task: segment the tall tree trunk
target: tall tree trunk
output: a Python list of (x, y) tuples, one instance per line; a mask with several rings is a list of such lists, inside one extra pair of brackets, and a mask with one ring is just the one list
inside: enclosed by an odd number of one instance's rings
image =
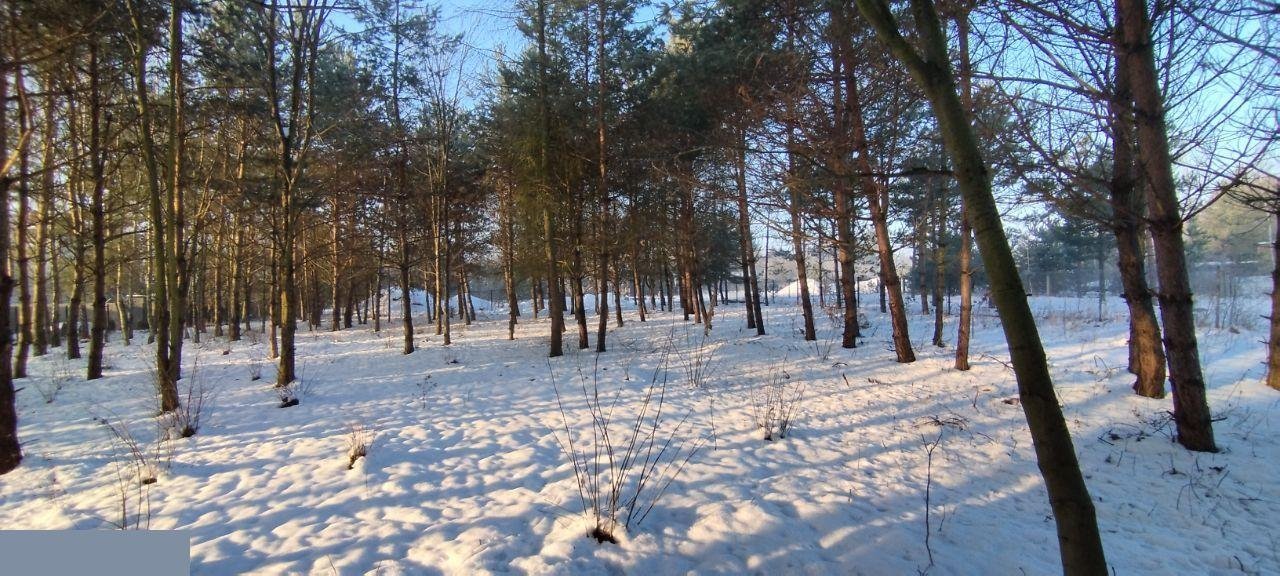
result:
[(154, 140), (150, 89), (147, 82), (147, 57), (150, 47), (148, 26), (135, 0), (128, 0), (127, 5), (131, 22), (131, 70), (134, 80), (134, 100), (138, 115), (141, 154), (147, 178), (149, 224), (152, 230), (151, 239), (151, 304), (149, 330), (149, 339), (155, 343), (155, 373), (162, 411), (167, 412), (177, 409), (179, 402), (176, 384), (176, 371), (171, 369), (169, 339), (169, 305), (166, 232), (163, 203), (164, 195), (158, 148)]
[(330, 327), (330, 331), (338, 331), (340, 327), (340, 308), (342, 275), (341, 264), (342, 251), (341, 208), (339, 197), (336, 191), (332, 195), (333, 222), (331, 229), (331, 300), (333, 307)]
[(516, 327), (519, 315), (519, 305), (516, 292), (515, 271), (515, 263), (514, 202), (513, 193), (510, 187), (503, 187), (500, 192), (500, 229), (502, 244), (502, 248), (504, 288), (506, 295), (508, 311), (508, 340), (514, 340)]
[[(972, 228), (969, 221), (967, 203), (962, 195), (960, 200), (959, 269), (959, 278), (960, 312), (958, 320), (954, 368), (961, 371), (970, 370), (969, 353), (972, 324), (972, 283), (973, 279), (972, 260)], [(958, 73), (961, 103), (971, 115), (976, 113), (973, 102), (972, 85), (972, 70), (969, 47), (970, 20), (969, 16), (972, 5), (966, 2), (962, 4), (956, 14), (957, 34), (959, 44), (960, 68)]]
[(989, 174), (968, 114), (960, 102), (951, 70), (946, 38), (932, 0), (910, 0), (923, 55), (904, 38), (886, 0), (855, 0), (862, 14), (876, 30), (878, 36), (899, 61), (903, 62), (930, 102), (952, 160), (961, 191), (969, 207), (969, 214), (1009, 348), (1023, 410), (1030, 428), (1039, 467), (1044, 478), (1057, 529), (1063, 570), (1067, 574), (1107, 575), (1108, 571), (1092, 501), (1084, 481), (1061, 407), (1053, 388), (1042, 343), (992, 194)]
[(44, 117), (42, 134), (41, 181), (39, 200), (39, 218), (36, 241), (37, 248), (35, 282), (35, 310), (33, 342), (35, 356), (42, 356), (47, 353), (50, 342), (51, 325), (47, 262), (50, 252), (49, 247), (53, 241), (50, 235), (52, 219), (52, 205), (54, 196), (55, 178), (54, 170), (45, 169), (54, 165), (54, 145), (57, 126), (54, 113), (57, 106), (57, 98), (52, 81), (47, 81), (43, 87), (47, 93), (44, 109)]
[(632, 251), (631, 260), (632, 277), (633, 284), (636, 294), (636, 300), (639, 317), (640, 322), (646, 322), (646, 313), (647, 313), (645, 300), (644, 285), (640, 277), (638, 257), (637, 255), (638, 249)]
[[(62, 269), (60, 251), (55, 248), (50, 250), (50, 258), (52, 274), (52, 303), (50, 307), (52, 317), (50, 322), (49, 339), (49, 345), (56, 348), (62, 346), (62, 331), (59, 326), (62, 320), (61, 305), (63, 291), (62, 290), (61, 275)], [(53, 240), (51, 239), (50, 244), (53, 248)]]
[(184, 41), (182, 23), (185, 0), (171, 0), (169, 30), (170, 113), (169, 136), (171, 158), (170, 162), (169, 211), (165, 238), (168, 243), (168, 263), (166, 267), (169, 311), (167, 316), (168, 322), (169, 370), (171, 380), (176, 383), (182, 373), (183, 338), (189, 278), (184, 237), (186, 231), (184, 210), (185, 114), (185, 83), (182, 54)]
[[(786, 185), (790, 193), (790, 201), (789, 208), (792, 240), (797, 270), (797, 281), (804, 325), (804, 341), (816, 341), (816, 334), (808, 284), (808, 280), (804, 237), (802, 226), (803, 186), (799, 181), (799, 177), (795, 172), (795, 160), (789, 151), (788, 156), (788, 175)], [(788, 127), (788, 151), (792, 150), (793, 130)]]
[(589, 347), (588, 327), (586, 317), (583, 281), (585, 273), (583, 267), (582, 245), (583, 241), (580, 218), (576, 216), (574, 228), (574, 243), (573, 256), (571, 264), (571, 289), (573, 301), (573, 312), (578, 331), (578, 349), (585, 349)]
[(1173, 389), (1174, 418), (1179, 443), (1191, 451), (1217, 452), (1196, 339), (1192, 298), (1183, 235), (1183, 223), (1174, 180), (1165, 120), (1165, 111), (1161, 94), (1145, 0), (1117, 0), (1117, 22), (1122, 34), (1122, 45), (1134, 98), (1138, 156), (1136, 162), (1145, 184), (1160, 289), (1158, 294), (1171, 382)]
[(132, 299), (126, 297), (126, 293), (123, 287), (123, 261), (117, 262), (117, 271), (115, 285), (115, 296), (118, 320), (123, 341), (124, 346), (130, 346), (133, 337), (131, 321), (130, 306)]
[[(81, 318), (83, 291), (88, 264), (86, 260), (87, 249), (85, 236), (87, 232), (84, 213), (84, 209), (88, 204), (81, 189), (85, 181), (82, 162), (78, 160), (70, 165), (66, 186), (69, 211), (73, 274), (72, 289), (70, 294), (65, 328), (65, 335), (67, 339), (66, 359), (81, 359), (79, 324)], [(81, 113), (76, 100), (68, 99), (68, 135), (73, 158), (82, 159), (88, 155), (83, 149), (83, 139), (80, 133)]]
[(230, 286), (228, 292), (230, 297), (229, 308), (230, 318), (228, 324), (227, 335), (228, 341), (239, 341), (241, 337), (240, 323), (242, 319), (240, 292), (244, 267), (240, 260), (243, 256), (243, 227), (240, 222), (240, 217), (238, 212), (233, 216), (232, 225), (235, 230), (231, 256)]
[(839, 299), (843, 307), (842, 348), (856, 348), (859, 331), (857, 314), (856, 279), (853, 261), (854, 241), (851, 225), (854, 218), (849, 189), (850, 176), (847, 161), (855, 149), (851, 123), (855, 107), (854, 101), (856, 88), (853, 61), (852, 31), (848, 19), (847, 4), (832, 4), (831, 15), (836, 39), (832, 65), (834, 72), (832, 91), (834, 140), (831, 160), (836, 180), (832, 183), (837, 266), (840, 288)]
[(1113, 160), (1112, 179), (1110, 183), (1110, 202), (1113, 214), (1112, 226), (1117, 245), (1117, 264), (1130, 319), (1129, 371), (1137, 377), (1132, 387), (1138, 395), (1153, 398), (1165, 397), (1166, 359), (1151, 292), (1146, 279), (1145, 260), (1142, 248), (1142, 218), (1144, 210), (1142, 195), (1138, 190), (1133, 110), (1133, 95), (1130, 87), (1129, 60), (1124, 56), (1122, 31), (1117, 27), (1113, 41), (1116, 56), (1114, 92), (1110, 103), (1109, 118), (1112, 130)]
[(89, 119), (90, 125), (89, 152), (93, 186), (90, 208), (92, 223), (92, 243), (93, 253), (92, 276), (93, 285), (92, 324), (86, 380), (101, 378), (103, 374), (104, 352), (108, 318), (106, 301), (105, 220), (104, 194), (106, 187), (106, 155), (103, 144), (103, 126), (102, 97), (100, 89), (100, 74), (97, 42), (92, 40), (89, 44), (89, 60), (90, 102)]
[(607, 93), (607, 54), (605, 48), (606, 23), (608, 0), (597, 0), (596, 5), (596, 69), (597, 91), (596, 114), (597, 148), (597, 197), (599, 201), (599, 212), (597, 226), (598, 276), (597, 305), (599, 310), (596, 350), (599, 354), (607, 351), (606, 339), (609, 308), (607, 288), (609, 279), (610, 245), (607, 233), (611, 218), (610, 194), (608, 189), (606, 116)]
[(438, 205), (434, 219), (435, 231), (434, 255), (435, 261), (435, 280), (437, 311), (437, 333), (443, 335), (443, 345), (451, 345), (451, 331), (450, 316), (448, 308), (450, 273), (450, 254), (448, 238), (448, 224), (444, 220), (446, 216), (446, 211), (443, 205), (443, 199), (438, 198), (433, 201)]
[(621, 303), (622, 299), (621, 264), (619, 257), (615, 252), (612, 256), (611, 279), (613, 286), (614, 306), (616, 327), (622, 327), (624, 322)]
[(1276, 390), (1280, 390), (1280, 210), (1273, 214), (1275, 234), (1272, 244), (1273, 269), (1271, 276), (1272, 281), (1271, 304), (1270, 316), (1266, 381), (1267, 385)]
[(742, 267), (744, 303), (746, 308), (747, 328), (756, 330), (758, 335), (764, 335), (763, 319), (759, 315), (759, 300), (755, 272), (755, 254), (750, 222), (746, 173), (746, 157), (747, 133), (745, 128), (739, 127), (738, 147), (734, 156), (734, 170), (738, 216), (738, 228)]
[(893, 258), (893, 249), (888, 226), (889, 197), (887, 187), (881, 185), (875, 177), (866, 130), (863, 107), (857, 82), (849, 82), (850, 117), (853, 148), (857, 153), (856, 168), (862, 175), (858, 178), (864, 196), (868, 202), (868, 208), (876, 241), (882, 299), (882, 312), (885, 297), (888, 302), (896, 360), (900, 363), (915, 362), (915, 357), (910, 338), (906, 311), (902, 293), (902, 283)]
[[(12, 329), (7, 311), (10, 305), (14, 281), (9, 263), (11, 242), (8, 232), (0, 234), (0, 302), (3, 302), (5, 313), (0, 314), (0, 476), (14, 469), (21, 463), (22, 454), (17, 432), (18, 428), (15, 391), (13, 385), (12, 356), (13, 348)], [(15, 11), (11, 8), (4, 13), (0, 13), (0, 205), (5, 207), (0, 213), (0, 230), (7, 231), (11, 225), (8, 207), (10, 199), (9, 194), (13, 181), (9, 174), (9, 125), (7, 100), (9, 96), (7, 72), (9, 68), (7, 53), (9, 26), (8, 19), (14, 16)], [(21, 134), (18, 138), (25, 138), (27, 134)]]
[(939, 189), (934, 197), (935, 205), (933, 220), (933, 248), (932, 253), (934, 268), (934, 278), (932, 284), (932, 290), (934, 321), (934, 329), (932, 344), (937, 347), (944, 347), (943, 332), (944, 311), (942, 302), (945, 285), (945, 258), (946, 252), (943, 237), (944, 223), (946, 219), (947, 205), (945, 189)]
[[(14, 66), (14, 85), (18, 100), (20, 140), (18, 146), (19, 179), (18, 184), (18, 219), (16, 223), (16, 262), (18, 269), (17, 283), (19, 290), (17, 354), (13, 362), (12, 378), (23, 378), (27, 376), (27, 363), (33, 338), (33, 314), (30, 288), (31, 284), (28, 249), (30, 220), (29, 200), (30, 184), (30, 136), (32, 129), (32, 111), (25, 89), (22, 65)], [(1, 162), (9, 159), (0, 157)]]
[(538, 94), (540, 123), (539, 158), (539, 173), (541, 193), (543, 197), (542, 216), (545, 255), (547, 271), (547, 288), (549, 301), (550, 331), (549, 357), (557, 357), (563, 355), (563, 301), (559, 287), (558, 261), (555, 243), (556, 236), (552, 214), (549, 166), (548, 160), (550, 141), (550, 122), (547, 69), (548, 65), (546, 43), (547, 0), (537, 0), (537, 14), (538, 72), (539, 77)]

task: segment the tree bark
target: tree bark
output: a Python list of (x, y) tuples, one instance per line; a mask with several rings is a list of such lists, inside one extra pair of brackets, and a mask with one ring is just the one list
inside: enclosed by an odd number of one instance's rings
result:
[[(954, 369), (962, 371), (970, 370), (969, 354), (972, 320), (972, 284), (973, 280), (972, 259), (972, 228), (969, 221), (967, 204), (962, 195), (960, 200), (959, 271), (960, 312), (958, 320)], [(970, 21), (969, 16), (972, 5), (966, 2), (961, 7), (956, 17), (960, 62), (959, 77), (960, 97), (963, 106), (972, 116), (975, 112), (972, 89), (972, 70), (969, 46)]]
[[(33, 314), (30, 288), (31, 284), (28, 249), (30, 220), (29, 200), (30, 182), (30, 134), (32, 129), (31, 108), (25, 89), (22, 65), (14, 66), (14, 79), (15, 91), (18, 97), (19, 129), (22, 136), (18, 145), (19, 169), (18, 192), (18, 218), (16, 224), (16, 262), (18, 269), (19, 304), (17, 309), (18, 323), (18, 344), (12, 370), (13, 379), (27, 377), (27, 363), (33, 339)], [(8, 158), (0, 158), (2, 162)]]
[(854, 149), (857, 153), (856, 167), (862, 175), (858, 178), (864, 196), (867, 200), (876, 242), (882, 292), (887, 299), (891, 323), (896, 360), (900, 363), (915, 362), (915, 356), (910, 339), (906, 311), (902, 293), (902, 283), (893, 258), (893, 250), (888, 225), (889, 196), (887, 188), (881, 185), (875, 178), (866, 131), (863, 107), (856, 81), (849, 84), (850, 118)]
[(1145, 185), (1160, 290), (1158, 295), (1171, 383), (1173, 388), (1174, 417), (1179, 443), (1191, 451), (1217, 452), (1196, 339), (1192, 300), (1183, 235), (1183, 223), (1172, 171), (1163, 100), (1160, 92), (1147, 9), (1145, 0), (1117, 0), (1117, 22), (1122, 35), (1121, 45), (1130, 80), (1129, 87), (1133, 91), (1138, 154), (1136, 162)]
[(147, 79), (147, 55), (150, 49), (147, 26), (135, 0), (129, 0), (127, 4), (132, 25), (131, 60), (134, 83), (134, 100), (138, 115), (141, 154), (147, 177), (148, 193), (149, 224), (152, 229), (151, 248), (151, 306), (148, 338), (155, 343), (155, 375), (160, 395), (161, 410), (167, 412), (176, 409), (179, 404), (175, 373), (170, 367), (169, 340), (169, 314), (167, 277), (166, 222), (164, 217), (162, 179), (159, 165), (158, 148), (154, 140), (152, 110)]
[(99, 47), (97, 41), (89, 42), (89, 61), (90, 101), (89, 120), (90, 124), (89, 153), (93, 186), (90, 208), (91, 215), (93, 260), (92, 269), (93, 294), (90, 345), (86, 380), (102, 378), (106, 332), (108, 319), (105, 288), (106, 283), (104, 193), (106, 186), (106, 156), (103, 144), (103, 126), (102, 97), (100, 87)]
[(1275, 231), (1275, 235), (1272, 244), (1273, 269), (1271, 274), (1272, 284), (1271, 301), (1266, 382), (1268, 386), (1280, 392), (1280, 210), (1273, 215)]
[(51, 326), (47, 261), (49, 256), (52, 239), (50, 235), (55, 181), (54, 170), (44, 169), (54, 165), (54, 145), (56, 128), (55, 111), (57, 107), (57, 98), (52, 81), (47, 81), (43, 87), (48, 93), (44, 107), (44, 126), (42, 132), (41, 183), (39, 201), (39, 218), (36, 241), (37, 246), (35, 284), (35, 309), (33, 343), (35, 356), (42, 356), (46, 354), (50, 345)]
[[(13, 348), (12, 329), (7, 311), (10, 305), (14, 281), (10, 267), (11, 240), (8, 232), (0, 234), (0, 302), (4, 304), (5, 313), (0, 314), (0, 475), (10, 472), (20, 464), (22, 456), (18, 435), (18, 422), (16, 408), (16, 396), (12, 380), (12, 356)], [(14, 180), (8, 175), (9, 148), (9, 125), (7, 100), (9, 95), (8, 59), (6, 50), (0, 48), (0, 126), (0, 164), (4, 165), (0, 172), (0, 206), (6, 207), (0, 211), (0, 230), (7, 231), (10, 225), (9, 204), (9, 192)], [(0, 16), (0, 47), (8, 47), (9, 18), (14, 12), (10, 10)]]

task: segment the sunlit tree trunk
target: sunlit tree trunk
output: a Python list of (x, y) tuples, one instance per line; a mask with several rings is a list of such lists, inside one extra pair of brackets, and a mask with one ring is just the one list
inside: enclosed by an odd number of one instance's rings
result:
[(1191, 451), (1217, 452), (1196, 339), (1192, 300), (1183, 235), (1183, 222), (1172, 171), (1163, 100), (1160, 91), (1147, 8), (1145, 0), (1117, 0), (1117, 22), (1122, 35), (1121, 44), (1129, 75), (1129, 88), (1133, 91), (1138, 154), (1136, 159), (1148, 201), (1149, 218), (1160, 289), (1158, 295), (1171, 383), (1173, 387), (1174, 418), (1179, 443)]
[(907, 43), (886, 0), (855, 0), (862, 14), (876, 30), (877, 35), (898, 60), (902, 61), (929, 100), (952, 161), (959, 186), (969, 207), (969, 214), (1008, 345), (1021, 402), (1030, 430), (1041, 474), (1044, 479), (1057, 530), (1063, 570), (1068, 575), (1106, 575), (1108, 571), (1092, 501), (1084, 481), (1063, 413), (1054, 391), (1043, 346), (1004, 230), (991, 188), (990, 176), (971, 123), (971, 117), (960, 101), (952, 73), (947, 41), (932, 0), (910, 0), (920, 48)]

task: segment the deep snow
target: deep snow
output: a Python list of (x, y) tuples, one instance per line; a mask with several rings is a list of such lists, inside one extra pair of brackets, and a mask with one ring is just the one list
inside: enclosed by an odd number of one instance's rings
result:
[[(624, 328), (610, 327), (610, 349), (596, 366), (594, 349), (578, 351), (571, 321), (564, 358), (546, 359), (546, 322), (529, 318), (527, 302), (515, 341), (506, 341), (506, 316), (494, 311), (469, 328), (454, 321), (454, 345), (444, 349), (429, 331), (418, 335), (419, 352), (401, 356), (399, 325), (298, 333), (302, 404), (282, 410), (269, 382), (274, 372), (260, 336), (229, 344), (209, 336), (187, 348), (187, 379), (211, 391), (203, 425), (195, 437), (160, 443), (146, 366), (150, 347), (110, 343), (107, 378), (85, 383), (82, 362), (60, 359), (61, 350), (31, 362), (32, 377), (19, 381), (18, 408), (26, 458), (19, 469), (0, 478), (0, 524), (6, 528), (108, 529), (122, 517), (116, 469), (118, 447), (101, 421), (124, 422), (147, 451), (158, 448), (159, 481), (142, 488), (130, 481), (127, 511), (156, 529), (188, 530), (195, 574), (757, 573), (762, 574), (1050, 574), (1060, 572), (1053, 523), (993, 310), (978, 310), (970, 373), (951, 369), (953, 349), (929, 347), (930, 321), (909, 305), (919, 360), (910, 366), (893, 363), (886, 319), (872, 313), (861, 347), (841, 350), (835, 319), (820, 311), (818, 342), (803, 342), (794, 306), (767, 307), (768, 337), (746, 331), (740, 303), (720, 307), (710, 336), (673, 314), (655, 313), (644, 323), (629, 309)], [(1095, 299), (1035, 300), (1056, 383), (1097, 510), (1109, 561), (1118, 574), (1280, 574), (1280, 536), (1272, 526), (1280, 514), (1280, 394), (1263, 386), (1263, 323), (1239, 331), (1203, 329), (1199, 335), (1221, 454), (1192, 454), (1171, 442), (1170, 401), (1136, 398), (1124, 369), (1126, 332), (1122, 302), (1109, 302), (1105, 321), (1097, 322)], [(559, 388), (569, 427), (581, 442), (592, 428), (579, 378), (596, 381), (620, 428), (634, 412), (665, 352), (670, 352), (663, 427), (689, 415), (687, 438), (701, 447), (644, 521), (626, 531), (619, 546), (588, 539), (570, 459), (556, 440), (565, 428), (554, 389)], [(803, 393), (792, 435), (767, 443), (753, 423), (752, 401), (767, 382), (786, 382)], [(351, 426), (364, 426), (375, 436), (367, 456), (347, 470), (347, 439)], [(707, 370), (699, 386), (689, 383), (689, 369), (699, 363)], [(42, 397), (57, 380), (65, 385), (51, 404)], [(137, 516), (138, 493), (149, 495), (150, 512)], [(927, 485), (932, 568), (925, 544)], [(937, 441), (930, 468), (925, 445)], [(256, 364), (264, 379), (249, 381)]]

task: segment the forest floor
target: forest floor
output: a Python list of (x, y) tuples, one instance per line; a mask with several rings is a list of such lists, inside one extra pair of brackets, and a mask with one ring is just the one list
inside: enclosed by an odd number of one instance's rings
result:
[[(994, 311), (980, 308), (975, 321), (971, 372), (953, 370), (954, 317), (947, 324), (948, 348), (928, 346), (932, 322), (913, 305), (912, 332), (919, 359), (909, 366), (894, 363), (886, 319), (874, 313), (858, 349), (841, 349), (834, 319), (821, 312), (817, 342), (803, 342), (794, 305), (767, 307), (767, 337), (746, 331), (740, 303), (720, 307), (710, 336), (673, 314), (656, 313), (643, 323), (629, 309), (624, 327), (610, 327), (607, 354), (594, 354), (595, 315), (590, 316), (592, 349), (578, 351), (571, 322), (564, 357), (547, 360), (547, 321), (522, 317), (515, 341), (506, 341), (506, 314), (493, 310), (473, 326), (454, 325), (454, 344), (446, 348), (427, 330), (417, 336), (420, 351), (402, 356), (399, 325), (298, 333), (300, 405), (280, 409), (264, 337), (252, 334), (234, 344), (206, 335), (202, 344), (187, 344), (184, 388), (205, 396), (198, 435), (165, 441), (148, 370), (150, 346), (109, 344), (107, 378), (83, 381), (84, 361), (65, 361), (59, 351), (31, 362), (32, 377), (16, 381), (25, 462), (0, 480), (0, 526), (11, 529), (98, 529), (125, 526), (188, 531), (193, 574), (916, 574), (1060, 574), (1055, 528)], [(1202, 328), (1199, 336), (1220, 454), (1191, 453), (1172, 442), (1171, 401), (1137, 398), (1125, 369), (1127, 327), (1119, 300), (1099, 322), (1092, 300), (1036, 298), (1034, 304), (1061, 401), (1097, 511), (1108, 561), (1117, 574), (1279, 574), (1280, 549), (1280, 393), (1263, 386), (1265, 321), (1233, 329)], [(623, 523), (640, 469), (652, 470), (633, 508), (644, 520), (616, 528), (617, 545), (591, 539), (575, 472), (590, 477), (602, 461), (603, 493), (610, 492), (602, 434), (593, 434), (592, 404), (607, 422), (616, 466), (636, 435), (638, 461), (619, 483)], [(795, 408), (787, 437), (767, 442), (757, 423), (769, 405)], [(368, 452), (349, 467), (352, 438)], [(641, 411), (647, 415), (637, 434), (632, 426)]]

